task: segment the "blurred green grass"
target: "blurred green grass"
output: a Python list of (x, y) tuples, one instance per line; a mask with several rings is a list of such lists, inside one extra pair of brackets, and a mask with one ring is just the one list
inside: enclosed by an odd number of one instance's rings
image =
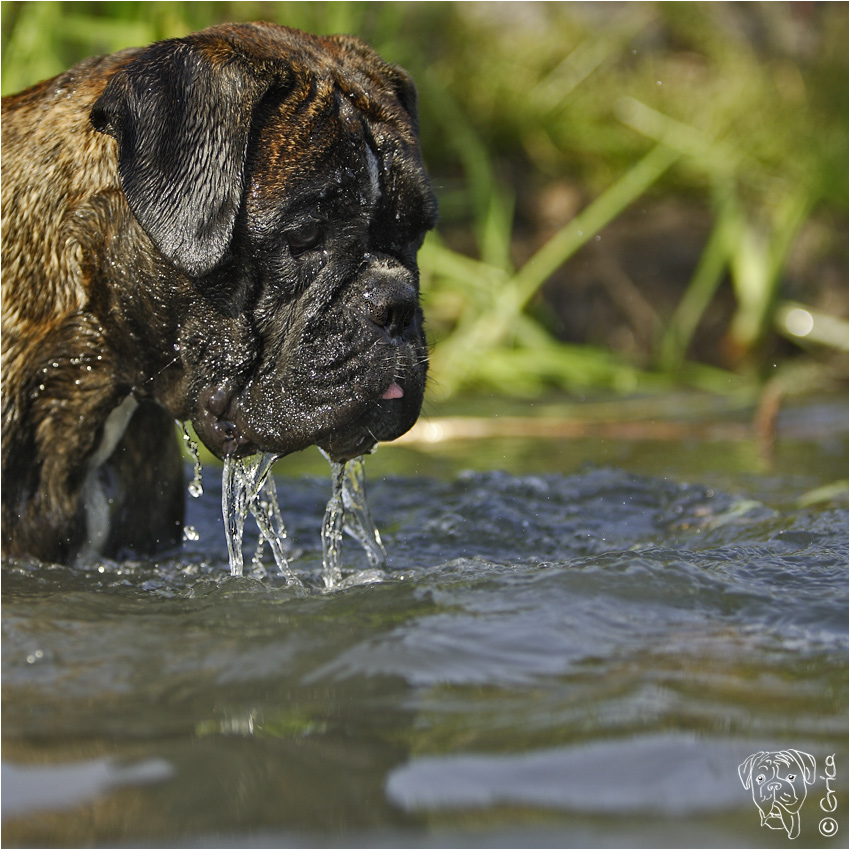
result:
[[(431, 393), (436, 399), (476, 390), (531, 397), (551, 389), (648, 391), (686, 385), (723, 393), (754, 393), (768, 380), (792, 390), (847, 381), (848, 8), (846, 4), (592, 3), (3, 2), (2, 7), (2, 90), (5, 95), (56, 73), (87, 56), (177, 36), (226, 20), (269, 20), (315, 32), (349, 32), (364, 37), (388, 60), (407, 66), (419, 85), (423, 148), (441, 203), (441, 224), (421, 252), (423, 296), (433, 347)], [(658, 282), (662, 296), (643, 290), (626, 263), (624, 295), (609, 302), (610, 324), (627, 333), (610, 334), (606, 317), (572, 334), (557, 303), (576, 304), (575, 270), (594, 261), (589, 242), (614, 245), (622, 223), (670, 198), (704, 216), (707, 223), (687, 272)], [(572, 201), (542, 224), (540, 212), (551, 186)], [(699, 349), (713, 321), (709, 355)], [(789, 317), (805, 315), (805, 335)], [(681, 240), (673, 228), (669, 249)]]

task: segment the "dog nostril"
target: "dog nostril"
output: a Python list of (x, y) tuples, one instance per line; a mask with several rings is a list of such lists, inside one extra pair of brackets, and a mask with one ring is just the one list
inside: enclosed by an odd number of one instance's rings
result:
[(413, 311), (405, 307), (393, 306), (383, 312), (381, 319), (376, 323), (394, 337), (401, 337), (413, 321)]
[(365, 297), (367, 309), (367, 318), (394, 339), (402, 338), (413, 323), (415, 319), (418, 302), (416, 291), (413, 287), (403, 283), (399, 287), (384, 288), (368, 293)]

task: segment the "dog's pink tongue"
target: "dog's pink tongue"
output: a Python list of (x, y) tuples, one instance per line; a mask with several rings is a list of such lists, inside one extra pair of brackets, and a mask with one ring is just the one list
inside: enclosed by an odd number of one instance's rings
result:
[(403, 389), (394, 381), (383, 394), (381, 399), (395, 399), (402, 398), (404, 394)]

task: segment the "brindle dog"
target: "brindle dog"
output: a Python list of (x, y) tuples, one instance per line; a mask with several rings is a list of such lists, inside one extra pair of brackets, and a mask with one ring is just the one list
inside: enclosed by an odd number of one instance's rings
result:
[(116, 556), (162, 550), (181, 539), (184, 474), (173, 421), (190, 420), (204, 444), (219, 457), (261, 451), (285, 454), (318, 444), (337, 460), (348, 459), (407, 431), (420, 413), (427, 368), (416, 256), (424, 235), (435, 223), (436, 205), (419, 149), (415, 90), (409, 76), (353, 37), (318, 37), (267, 23), (218, 26), (193, 35), (82, 62), (64, 74), (2, 101), (2, 553), (66, 562), (87, 551)]

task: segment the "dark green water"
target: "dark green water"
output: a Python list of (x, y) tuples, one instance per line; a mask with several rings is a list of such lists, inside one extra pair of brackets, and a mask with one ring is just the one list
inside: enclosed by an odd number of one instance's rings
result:
[[(750, 440), (491, 440), (446, 444), (426, 452), (385, 446), (369, 461), (370, 503), (390, 555), (386, 581), (320, 593), (320, 522), (330, 483), (320, 460), (292, 460), (293, 479), (278, 471), (279, 501), (299, 555), (292, 564), (312, 589), (292, 591), (276, 576), (230, 580), (220, 518), (218, 470), (206, 469), (204, 497), (188, 506), (200, 539), (158, 562), (95, 562), (73, 568), (21, 562), (3, 563), (3, 846), (789, 846), (786, 832), (764, 826), (737, 767), (754, 752), (793, 749), (813, 755), (818, 765), (800, 809), (800, 846), (848, 845), (848, 518), (846, 490), (811, 497), (812, 491), (847, 475), (846, 401), (799, 407), (783, 415), (772, 461)], [(346, 565), (366, 566), (361, 552), (348, 540)], [(838, 827), (834, 838), (818, 833), (828, 815)], [(838, 797), (835, 813), (822, 810), (830, 787)], [(257, 538), (246, 531), (246, 565)], [(825, 777), (833, 753), (835, 779)]]

